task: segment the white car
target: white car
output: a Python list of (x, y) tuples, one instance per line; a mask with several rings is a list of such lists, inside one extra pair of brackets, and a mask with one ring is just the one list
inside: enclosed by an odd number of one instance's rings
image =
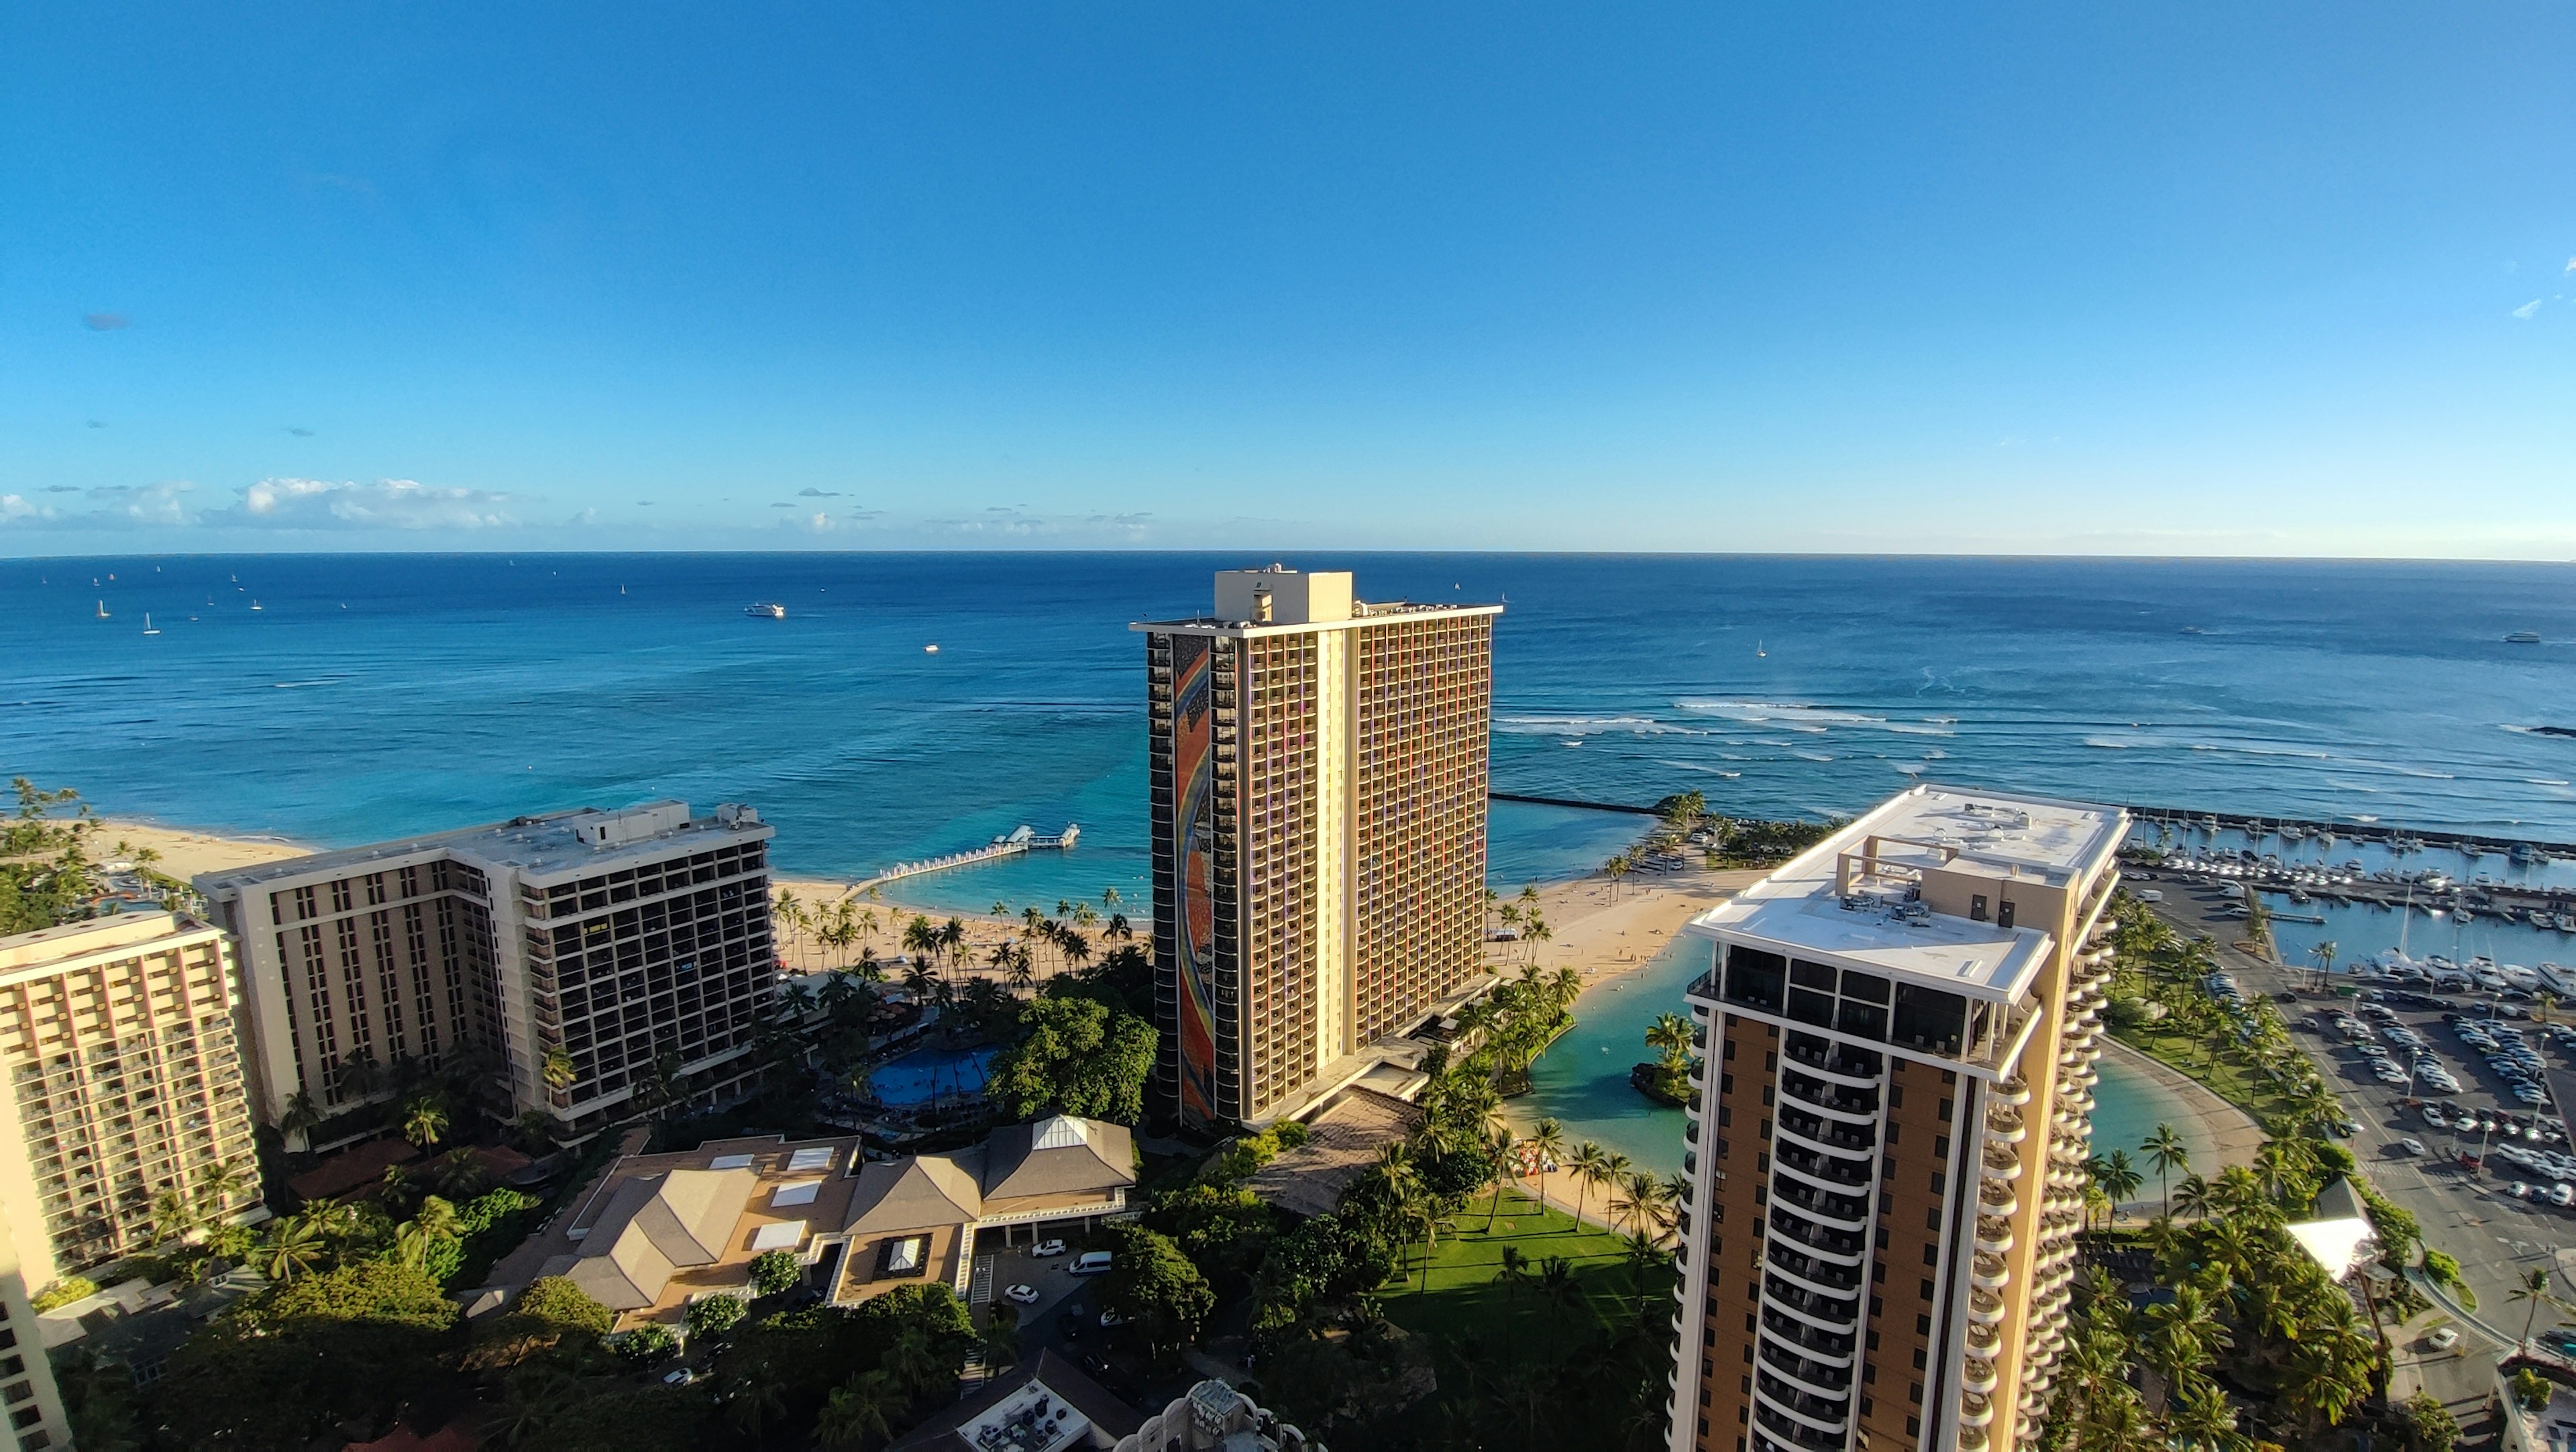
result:
[(1126, 1318), (1109, 1309), (1103, 1309), (1098, 1315), (1098, 1324), (1103, 1328), (1112, 1328), (1126, 1324)]
[(2446, 1326), (2434, 1329), (2426, 1338), (2427, 1346), (2436, 1351), (2447, 1351), (2457, 1346), (2461, 1339), (2460, 1334), (2456, 1329)]
[(2427, 1150), (2422, 1141), (2410, 1137), (2400, 1140), (2400, 1145), (2407, 1154), (2420, 1156), (2426, 1154)]
[(1008, 1286), (1003, 1293), (1005, 1299), (1015, 1303), (1024, 1305), (1033, 1304), (1040, 1299), (1040, 1294), (1034, 1287), (1024, 1283)]
[(2527, 1198), (2531, 1192), (2529, 1187), (2525, 1182), (2515, 1181), (2505, 1187), (2505, 1192), (2512, 1197), (2519, 1199)]
[(691, 1385), (697, 1378), (696, 1373), (691, 1368), (684, 1366), (675, 1369), (663, 1376), (662, 1380), (665, 1385), (680, 1387)]
[(1046, 1258), (1064, 1255), (1068, 1246), (1062, 1239), (1051, 1239), (1039, 1242), (1030, 1247), (1028, 1254), (1036, 1258)]
[(2563, 1182), (2552, 1187), (2549, 1196), (2551, 1203), (2562, 1208), (2576, 1206), (2576, 1186)]

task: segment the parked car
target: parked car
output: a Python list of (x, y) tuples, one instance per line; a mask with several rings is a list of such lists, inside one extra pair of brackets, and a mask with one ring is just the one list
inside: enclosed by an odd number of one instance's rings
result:
[(2398, 1142), (2406, 1154), (2421, 1156), (2427, 1153), (2427, 1148), (2422, 1141), (2409, 1137)]
[(1050, 1239), (1038, 1242), (1030, 1247), (1028, 1254), (1035, 1258), (1046, 1258), (1063, 1255), (1068, 1247), (1062, 1239)]
[(2426, 1336), (2426, 1344), (2435, 1351), (2447, 1351), (2457, 1346), (2461, 1339), (2460, 1334), (2456, 1329), (2446, 1326), (2437, 1328)]
[(1040, 1299), (1040, 1293), (1033, 1287), (1024, 1283), (1008, 1286), (1003, 1293), (1005, 1299), (1018, 1304), (1033, 1304)]
[(697, 1376), (693, 1369), (683, 1366), (674, 1369), (663, 1376), (662, 1380), (665, 1385), (676, 1387), (683, 1387), (693, 1384)]
[(1072, 1275), (1083, 1276), (1102, 1274), (1111, 1269), (1114, 1262), (1114, 1253), (1103, 1251), (1091, 1251), (1077, 1257), (1068, 1269)]

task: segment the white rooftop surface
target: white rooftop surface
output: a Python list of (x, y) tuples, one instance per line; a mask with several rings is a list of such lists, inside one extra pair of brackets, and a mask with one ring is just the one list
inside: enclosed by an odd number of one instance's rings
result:
[(2341, 1280), (2377, 1255), (2375, 1234), (2369, 1219), (2362, 1217), (2340, 1217), (2291, 1224), (2284, 1228), (2325, 1272), (2330, 1279)]
[[(1088, 1439), (1091, 1425), (1083, 1413), (1038, 1381), (1031, 1381), (955, 1430), (972, 1447), (1000, 1452), (1053, 1452)], [(1047, 1408), (1043, 1416), (1035, 1412), (1041, 1403)]]
[[(485, 862), (509, 866), (532, 876), (546, 876), (570, 870), (598, 871), (625, 859), (652, 860), (714, 844), (738, 830), (763, 828), (755, 818), (736, 825), (709, 817), (690, 817), (686, 803), (663, 799), (612, 810), (583, 808), (287, 859), (208, 874), (200, 879), (209, 886), (257, 884), (443, 849)], [(649, 835), (604, 843), (587, 840), (582, 829), (640, 817), (671, 824)]]
[[(1895, 895), (1847, 908), (1839, 893), (1839, 858), (1878, 837), (1882, 862), (1939, 867), (1942, 846), (1958, 853), (1946, 866), (1953, 871), (2064, 885), (2116, 850), (2120, 828), (2117, 811), (2043, 799), (1926, 785), (1882, 804), (1728, 902), (1694, 920), (1692, 928), (1797, 956), (1801, 954), (1957, 993), (2008, 1001), (2019, 996), (2048, 953), (2052, 940), (2042, 931), (1925, 912), (1898, 916)], [(1917, 850), (1891, 840), (1931, 844)]]
[(807, 1225), (802, 1221), (782, 1221), (763, 1225), (754, 1232), (750, 1249), (761, 1252), (779, 1249), (794, 1249), (800, 1244)]

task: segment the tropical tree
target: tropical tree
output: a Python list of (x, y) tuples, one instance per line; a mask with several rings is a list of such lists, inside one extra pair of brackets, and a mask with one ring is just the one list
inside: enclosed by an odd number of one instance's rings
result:
[(909, 1400), (890, 1373), (880, 1369), (857, 1374), (830, 1394), (818, 1419), (816, 1432), (823, 1445), (836, 1448), (858, 1448), (871, 1438), (891, 1438), (893, 1418), (901, 1415)]
[(542, 1080), (551, 1091), (559, 1092), (569, 1090), (578, 1079), (578, 1066), (572, 1055), (562, 1047), (551, 1047), (544, 1056), (541, 1071)]
[(2088, 1161), (2086, 1168), (2091, 1182), (2101, 1193), (2115, 1212), (2117, 1205), (2134, 1195), (2142, 1183), (2142, 1176), (2132, 1164), (2126, 1150), (2115, 1149), (2107, 1156), (2097, 1156)]
[(2309, 950), (2308, 956), (2316, 963), (2317, 971), (2321, 977), (2331, 974), (2339, 950), (2335, 941), (2329, 939), (2321, 941)]
[(404, 1139), (425, 1152), (434, 1147), (445, 1135), (450, 1125), (449, 1110), (436, 1096), (426, 1095), (414, 1099), (405, 1106), (400, 1128)]
[(2523, 1355), (2530, 1355), (2531, 1335), (2539, 1311), (2545, 1306), (2565, 1313), (2576, 1312), (2576, 1307), (2552, 1292), (2549, 1272), (2544, 1268), (2535, 1267), (2526, 1272), (2508, 1297), (2510, 1302), (2527, 1305), (2526, 1323), (2518, 1343)]
[(1519, 1143), (1510, 1128), (1502, 1127), (1493, 1131), (1486, 1144), (1492, 1162), (1493, 1190), (1485, 1233), (1491, 1235), (1506, 1180), (1518, 1163)]
[(2168, 1177), (2174, 1171), (2187, 1171), (2189, 1167), (2188, 1150), (2170, 1123), (2159, 1123), (2142, 1143), (2141, 1147), (2159, 1177), (2160, 1193), (2164, 1198), (2166, 1219), (2171, 1217), (2172, 1208)]
[(304, 1212), (276, 1221), (259, 1250), (260, 1269), (270, 1280), (290, 1285), (297, 1277), (313, 1272), (329, 1252), (321, 1221), (312, 1212)]

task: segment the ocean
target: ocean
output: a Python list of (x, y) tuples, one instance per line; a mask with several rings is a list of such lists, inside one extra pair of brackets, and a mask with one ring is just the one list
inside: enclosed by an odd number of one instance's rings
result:
[[(665, 796), (754, 803), (779, 827), (776, 859), (786, 871), (843, 875), (980, 843), (1017, 825), (1084, 828), (1078, 849), (924, 880), (906, 891), (952, 908), (1146, 894), (1142, 648), (1127, 622), (1204, 612), (1212, 569), (1256, 563), (1237, 556), (1165, 554), (804, 554), (218, 556), (0, 560), (0, 770), (80, 791), (101, 810), (188, 826), (341, 845), (554, 808)], [(2530, 729), (2576, 723), (2576, 568), (2550, 565), (1883, 558), (1360, 554), (1296, 557), (1293, 565), (1354, 570), (1362, 597), (1508, 602), (1497, 632), (1493, 767), (1498, 790), (1636, 804), (1695, 787), (1719, 810), (1750, 815), (1848, 814), (1919, 778), (2122, 802), (2389, 822), (2576, 843), (2576, 740)], [(1497, 803), (1491, 874), (1501, 888), (1578, 874), (1630, 841), (1638, 822), (1609, 814)], [(747, 618), (753, 601), (785, 603), (785, 620)]]

